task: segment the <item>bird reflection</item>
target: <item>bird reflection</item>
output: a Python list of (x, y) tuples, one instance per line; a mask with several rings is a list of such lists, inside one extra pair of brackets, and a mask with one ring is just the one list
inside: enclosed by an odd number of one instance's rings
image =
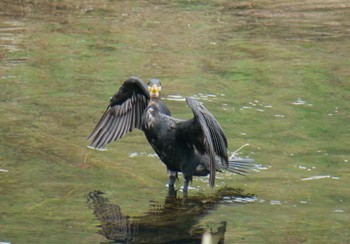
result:
[(245, 194), (242, 189), (230, 188), (225, 188), (218, 190), (213, 196), (192, 196), (190, 197), (185, 195), (181, 198), (176, 196), (176, 191), (170, 189), (168, 194), (163, 203), (151, 200), (148, 212), (141, 216), (135, 217), (130, 217), (122, 213), (120, 207), (116, 204), (110, 203), (108, 199), (104, 197), (104, 193), (100, 191), (94, 191), (89, 193), (88, 198), (89, 207), (92, 209), (95, 216), (100, 222), (98, 233), (102, 235), (113, 243), (165, 243), (169, 244), (174, 243), (202, 243), (202, 239), (203, 233), (209, 234), (212, 243), (224, 243), (224, 237), (226, 230), (226, 222), (220, 222), (216, 231), (209, 231), (204, 227), (198, 225), (199, 220), (214, 210), (220, 203), (251, 202), (256, 200), (254, 194)]

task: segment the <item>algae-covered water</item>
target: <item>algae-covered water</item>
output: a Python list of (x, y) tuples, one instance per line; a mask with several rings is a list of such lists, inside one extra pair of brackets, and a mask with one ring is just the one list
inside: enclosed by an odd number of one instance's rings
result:
[[(243, 1), (217, 0), (205, 1), (163, 0), (141, 1), (75, 0), (59, 1), (5, 0), (0, 2), (0, 212), (0, 242), (21, 243), (96, 243), (122, 240), (138, 243), (199, 243), (203, 232), (211, 229), (217, 242), (224, 239), (226, 243), (350, 243), (350, 114), (350, 3), (346, 1), (287, 1), (283, 0)], [(208, 185), (208, 178), (194, 179), (187, 197), (180, 192), (169, 197), (166, 171), (140, 131), (135, 131), (119, 141), (109, 145), (107, 152), (88, 149), (86, 139), (102, 114), (110, 98), (125, 79), (134, 74), (146, 80), (153, 77), (161, 78), (163, 97), (175, 117), (186, 119), (193, 115), (182, 98), (192, 96), (201, 100), (217, 119), (225, 131), (231, 152), (246, 144), (238, 156), (254, 158), (260, 165), (260, 172), (253, 172), (244, 177), (227, 173), (219, 174), (213, 191)], [(181, 177), (177, 189), (183, 184)]]

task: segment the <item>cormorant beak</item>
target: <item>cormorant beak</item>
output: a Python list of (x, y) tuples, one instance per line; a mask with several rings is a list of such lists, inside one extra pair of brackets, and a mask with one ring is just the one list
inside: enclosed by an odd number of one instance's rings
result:
[(153, 85), (148, 87), (150, 92), (151, 97), (159, 97), (159, 93), (161, 90), (161, 86), (156, 85), (158, 84), (153, 84)]

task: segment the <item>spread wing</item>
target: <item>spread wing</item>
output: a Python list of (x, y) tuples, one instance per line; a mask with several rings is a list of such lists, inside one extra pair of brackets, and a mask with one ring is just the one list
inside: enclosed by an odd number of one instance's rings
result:
[(90, 145), (95, 148), (101, 148), (106, 144), (123, 137), (128, 132), (136, 128), (140, 129), (142, 124), (142, 116), (150, 98), (149, 96), (149, 92), (144, 82), (140, 79), (136, 77), (131, 77), (125, 81), (118, 91), (110, 100), (110, 102), (106, 110), (94, 129), (87, 139), (93, 139)]
[(187, 98), (186, 100), (192, 111), (194, 115), (194, 120), (196, 124), (199, 124), (203, 135), (203, 147), (210, 159), (210, 177), (209, 182), (211, 187), (214, 187), (216, 167), (215, 166), (215, 156), (219, 156), (225, 168), (227, 168), (229, 164), (228, 162), (227, 149), (227, 140), (220, 125), (210, 112), (199, 102), (191, 98)]

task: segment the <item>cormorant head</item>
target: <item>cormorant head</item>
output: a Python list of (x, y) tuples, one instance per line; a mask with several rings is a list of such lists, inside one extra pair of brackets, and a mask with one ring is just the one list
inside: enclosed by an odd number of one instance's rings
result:
[(150, 79), (147, 85), (148, 89), (150, 93), (150, 97), (153, 98), (159, 98), (161, 89), (161, 84), (159, 80), (157, 79), (151, 78), (153, 79)]

